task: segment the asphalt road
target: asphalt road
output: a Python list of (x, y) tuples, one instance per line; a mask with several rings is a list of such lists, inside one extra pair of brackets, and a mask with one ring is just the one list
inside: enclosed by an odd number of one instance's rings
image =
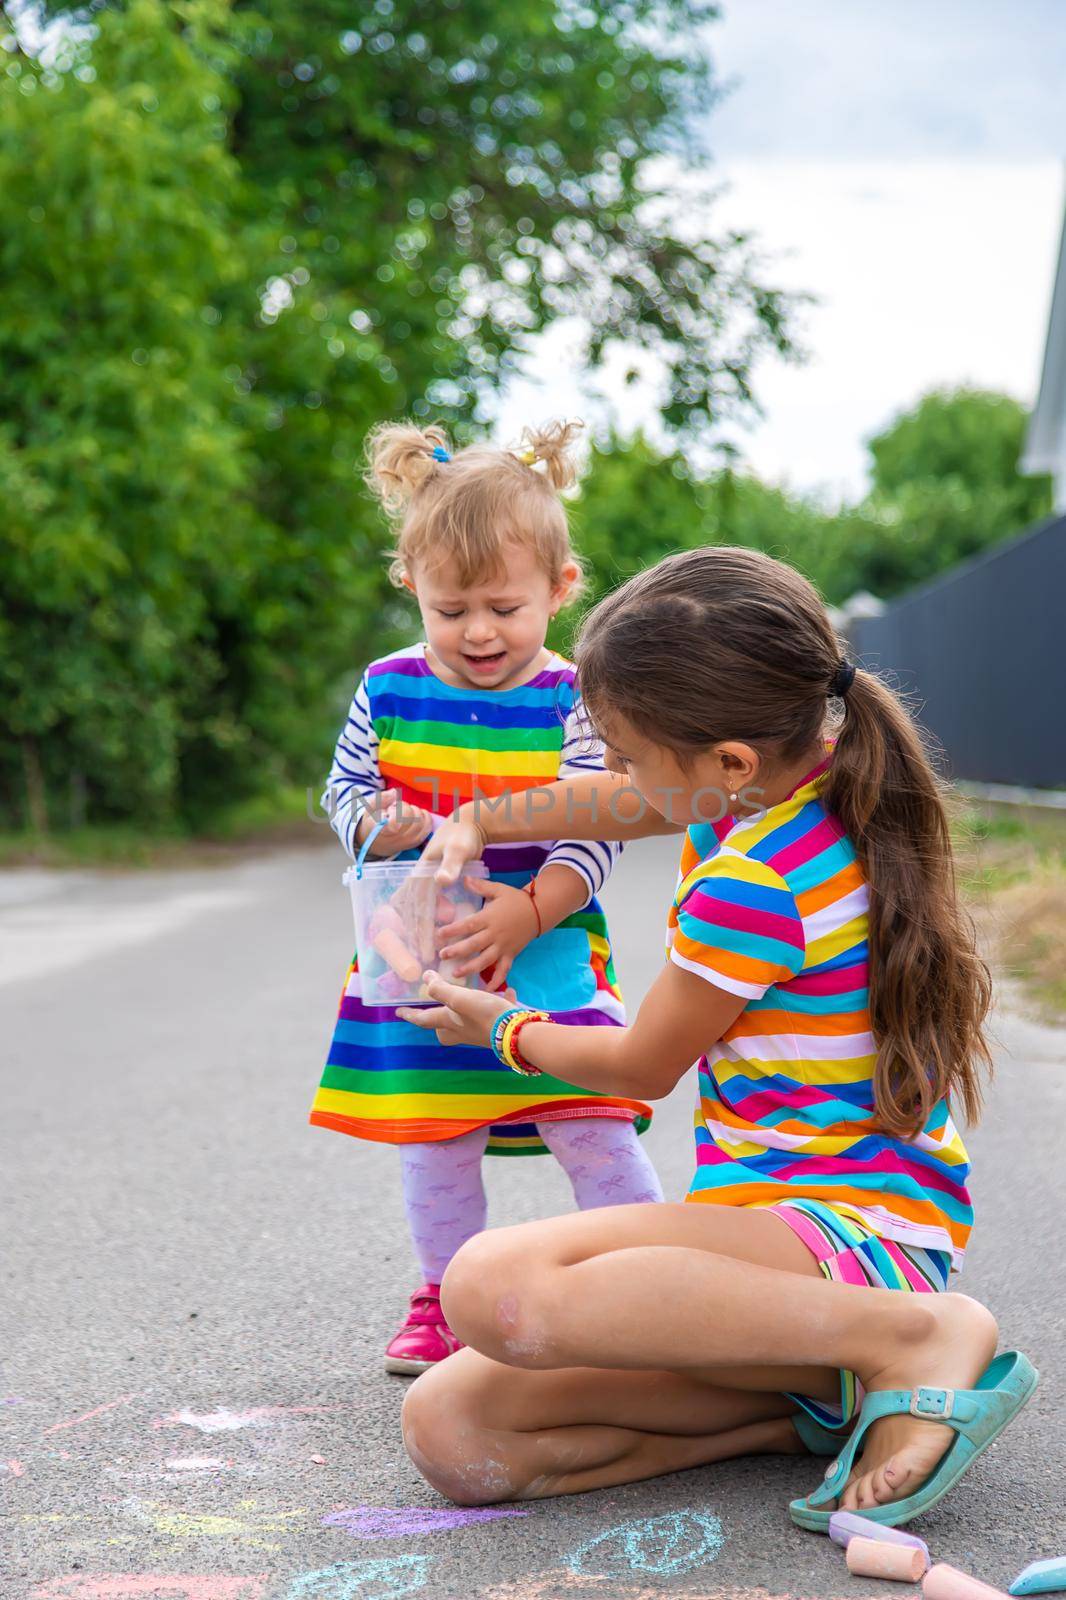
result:
[[(818, 1466), (795, 1457), (724, 1464), (638, 1486), (475, 1517), (449, 1509), (420, 1480), (401, 1450), (396, 1417), (404, 1383), (381, 1372), (381, 1349), (415, 1280), (405, 1241), (393, 1152), (306, 1125), (351, 939), (339, 851), (312, 848), (208, 871), (119, 875), (18, 873), (0, 876), (0, 1003), (3, 1310), (0, 1326), (0, 1477), (4, 1506), (0, 1594), (7, 1600), (387, 1600), (417, 1592), (427, 1600), (592, 1600), (690, 1596), (863, 1596), (889, 1590), (848, 1576), (838, 1549), (788, 1523), (786, 1501), (815, 1483)], [(1056, 1240), (1064, 1206), (1065, 1035), (1002, 1014), (999, 1081), (975, 1148), (979, 1225), (963, 1286), (994, 1306), (1006, 1344), (1022, 1346), (1044, 1372), (1043, 1386), (1027, 1413), (921, 1528), (936, 1555), (1003, 1587), (1026, 1562), (1066, 1550), (1063, 1480), (1065, 1250)], [(656, 971), (675, 848), (658, 842), (630, 849), (608, 893), (624, 982), (633, 1001)], [(547, 1161), (488, 1164), (494, 1223), (568, 1208), (562, 1175)], [(671, 1198), (683, 1194), (690, 1163), (691, 1084), (684, 1083), (658, 1114), (650, 1143)]]

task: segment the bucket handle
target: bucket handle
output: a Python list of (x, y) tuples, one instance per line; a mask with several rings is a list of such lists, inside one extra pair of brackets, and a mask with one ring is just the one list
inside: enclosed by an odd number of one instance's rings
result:
[(377, 821), (367, 835), (360, 848), (355, 861), (355, 875), (358, 882), (362, 877), (366, 858), (369, 850), (379, 834), (386, 825), (384, 819)]

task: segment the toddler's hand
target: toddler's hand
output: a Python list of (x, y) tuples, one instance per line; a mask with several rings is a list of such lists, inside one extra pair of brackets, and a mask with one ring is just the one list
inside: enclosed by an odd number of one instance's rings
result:
[(362, 843), (379, 820), (385, 824), (374, 840), (368, 853), (373, 857), (390, 857), (421, 845), (433, 829), (433, 819), (430, 813), (419, 807), (403, 802), (398, 790), (388, 789), (377, 796), (360, 821), (357, 832), (357, 843)]
[(441, 936), (446, 942), (440, 952), (442, 959), (459, 961), (454, 970), (457, 979), (493, 966), (492, 975), (486, 980), (489, 990), (495, 990), (504, 981), (517, 954), (538, 935), (538, 918), (529, 895), (521, 889), (488, 880), (471, 878), (463, 881), (472, 892), (483, 895), (485, 903), (476, 913), (444, 929)]

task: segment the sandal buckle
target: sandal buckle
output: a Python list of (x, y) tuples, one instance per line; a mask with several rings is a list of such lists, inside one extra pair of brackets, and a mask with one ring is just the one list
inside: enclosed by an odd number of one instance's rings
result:
[(955, 1391), (951, 1389), (916, 1388), (912, 1391), (909, 1412), (912, 1416), (929, 1420), (945, 1421), (952, 1418), (955, 1404)]
[(839, 1460), (833, 1460), (825, 1470), (824, 1477), (826, 1481), (831, 1480), (836, 1474), (839, 1468)]

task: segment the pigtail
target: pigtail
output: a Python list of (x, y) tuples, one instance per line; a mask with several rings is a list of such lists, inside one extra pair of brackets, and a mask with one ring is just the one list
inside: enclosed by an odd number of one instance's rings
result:
[(537, 428), (525, 428), (522, 435), (523, 446), (517, 453), (521, 461), (530, 466), (543, 463), (545, 479), (558, 493), (576, 484), (578, 473), (573, 451), (574, 443), (584, 427), (583, 422), (576, 421), (554, 421)]
[(977, 1120), (982, 1101), (979, 1066), (992, 1067), (983, 1027), (993, 997), (989, 972), (978, 953), (973, 922), (958, 901), (947, 803), (915, 722), (892, 690), (875, 675), (858, 669), (846, 693), (843, 718), (823, 794), (824, 804), (839, 820), (858, 852), (869, 885), (869, 1008), (878, 1054), (874, 1077), (875, 1107), (880, 1124), (891, 1134), (907, 1137), (925, 1124), (934, 1105), (943, 1098), (957, 1097), (969, 1121)]
[(363, 480), (390, 516), (401, 516), (418, 490), (438, 471), (448, 453), (447, 438), (441, 426), (435, 424), (422, 428), (410, 422), (380, 424), (371, 430), (366, 441), (367, 470)]

